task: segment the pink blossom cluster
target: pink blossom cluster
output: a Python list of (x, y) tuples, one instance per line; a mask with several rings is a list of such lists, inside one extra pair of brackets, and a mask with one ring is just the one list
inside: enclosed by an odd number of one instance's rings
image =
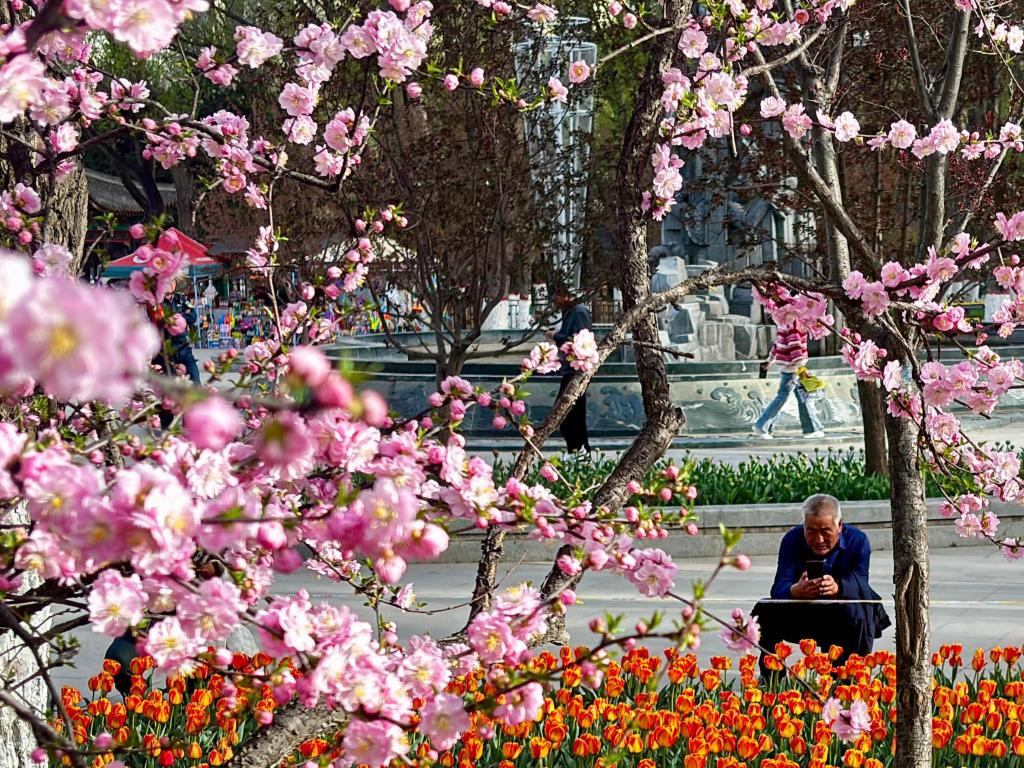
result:
[(34, 277), (31, 263), (24, 255), (0, 250), (0, 272), (5, 276), (0, 288), (0, 394), (15, 395), (31, 391), (33, 382), (39, 383), (51, 396), (66, 400), (122, 400), (137, 387), (158, 347), (157, 334), (127, 295), (73, 281), (60, 274), (52, 277)]
[(823, 706), (821, 716), (823, 721), (840, 740), (848, 743), (854, 741), (861, 735), (870, 731), (872, 724), (871, 716), (866, 703), (859, 699), (852, 701), (848, 709), (844, 709), (840, 700), (835, 698), (829, 698)]
[[(1011, 53), (1018, 54), (1024, 52), (1024, 25), (999, 18), (987, 8), (980, 7), (978, 2), (979, 21), (974, 30), (976, 36), (996, 48), (1002, 47)], [(966, 10), (972, 10), (976, 4), (973, 0), (959, 0)]]
[(830, 313), (827, 299), (819, 293), (799, 293), (780, 285), (772, 285), (762, 290), (754, 288), (754, 296), (762, 305), (779, 328), (796, 329), (806, 333), (810, 338), (819, 339), (829, 335), (834, 324), (834, 319)]
[(720, 633), (720, 637), (725, 645), (732, 651), (738, 653), (757, 654), (760, 635), (760, 628), (755, 616), (746, 617), (742, 609), (737, 608), (732, 612), (733, 626), (723, 627)]
[(360, 164), (361, 160), (360, 156), (352, 151), (361, 147), (370, 129), (370, 122), (367, 116), (362, 114), (357, 121), (355, 113), (350, 107), (337, 113), (324, 129), (324, 145), (318, 145), (314, 160), (317, 174), (326, 178), (343, 177)]
[(143, 244), (133, 254), (133, 260), (137, 263), (143, 265), (141, 269), (134, 271), (129, 278), (129, 290), (138, 302), (153, 306), (159, 306), (163, 302), (166, 295), (183, 272), (188, 262), (177, 236), (172, 231), (160, 235), (155, 244)]
[(34, 188), (18, 182), (13, 189), (0, 192), (0, 235), (12, 245), (17, 244), (24, 246), (33, 242), (39, 231), (39, 221), (37, 215), (41, 210), (41, 201)]
[(562, 345), (561, 351), (572, 368), (578, 371), (588, 371), (597, 367), (600, 363), (600, 353), (596, 339), (592, 331), (584, 329), (575, 334), (573, 338)]
[[(679, 171), (682, 161), (674, 156), (674, 147), (681, 146), (694, 151), (703, 145), (708, 137), (720, 138), (729, 134), (733, 126), (732, 114), (745, 102), (748, 86), (747, 78), (738, 73), (740, 62), (759, 45), (764, 47), (787, 46), (800, 42), (803, 27), (812, 21), (810, 13), (802, 8), (790, 20), (777, 13), (774, 0), (760, 0), (752, 4), (740, 2), (726, 3), (708, 15), (691, 18), (678, 39), (677, 46), (687, 66), (685, 72), (675, 65), (661, 74), (664, 88), (661, 101), (665, 116), (660, 125), (661, 142), (652, 155), (654, 174), (651, 188), (643, 193), (641, 204), (658, 221), (671, 209), (682, 181)], [(829, 0), (812, 4), (815, 21), (824, 25), (836, 9), (850, 6), (849, 0)], [(783, 119), (791, 133), (801, 136), (812, 124), (798, 104)], [(857, 133), (852, 115), (843, 115), (840, 129), (844, 134)], [(632, 29), (638, 19), (631, 13), (622, 15), (624, 25)], [(622, 5), (613, 1), (607, 9), (616, 18), (622, 11)]]
[(548, 374), (559, 370), (560, 364), (557, 346), (548, 342), (541, 342), (531, 349), (529, 356), (523, 359), (521, 363), (521, 369), (525, 372), (534, 372), (538, 374)]
[[(408, 220), (401, 212), (399, 206), (389, 205), (370, 215), (355, 219), (354, 224), (355, 230), (353, 240), (337, 250), (341, 252), (341, 258), (334, 261), (325, 270), (326, 284), (324, 290), (328, 298), (333, 301), (343, 292), (347, 293), (355, 290), (363, 285), (369, 272), (370, 265), (375, 261), (380, 253), (390, 254), (394, 249), (390, 243), (379, 239), (390, 225), (402, 229), (408, 226)], [(401, 258), (400, 254), (392, 254), (394, 258)]]

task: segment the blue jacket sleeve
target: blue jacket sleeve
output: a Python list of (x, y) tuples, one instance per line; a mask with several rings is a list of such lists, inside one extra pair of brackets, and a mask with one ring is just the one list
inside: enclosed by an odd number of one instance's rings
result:
[(791, 586), (799, 580), (802, 571), (798, 556), (799, 552), (798, 543), (793, 535), (788, 534), (783, 538), (780, 548), (777, 569), (774, 582), (771, 591), (771, 598), (776, 599), (791, 599)]
[(574, 308), (566, 314), (559, 329), (554, 336), (555, 343), (560, 346), (570, 340), (575, 334), (584, 329), (585, 325), (583, 313)]
[(869, 584), (870, 544), (866, 536), (862, 535), (858, 538), (856, 546), (851, 548), (850, 555), (843, 573), (836, 579), (839, 589), (839, 597), (851, 599), (870, 599), (872, 596)]

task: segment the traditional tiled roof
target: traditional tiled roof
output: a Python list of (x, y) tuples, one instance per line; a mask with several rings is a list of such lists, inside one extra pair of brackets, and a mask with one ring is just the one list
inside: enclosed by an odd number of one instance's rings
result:
[[(119, 178), (90, 169), (86, 169), (90, 201), (97, 207), (109, 212), (125, 215), (141, 215), (143, 210), (127, 190)], [(173, 206), (176, 200), (176, 191), (173, 184), (164, 184), (158, 183), (157, 188), (166, 206)]]

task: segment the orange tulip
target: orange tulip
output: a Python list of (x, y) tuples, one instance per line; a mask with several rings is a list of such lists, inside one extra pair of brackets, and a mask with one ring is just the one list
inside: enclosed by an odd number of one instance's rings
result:
[(522, 750), (522, 746), (519, 742), (510, 741), (504, 743), (502, 746), (502, 752), (505, 757), (511, 760), (513, 760), (518, 757)]
[(625, 746), (627, 750), (632, 753), (638, 753), (644, 750), (644, 741), (640, 734), (636, 730), (632, 730), (625, 736)]
[(1011, 740), (1011, 748), (1014, 755), (1019, 756), (1024, 756), (1024, 737), (1018, 736), (1014, 736)]
[(737, 744), (737, 753), (743, 760), (748, 760), (756, 756), (760, 750), (758, 743), (754, 740), (747, 737), (742, 737)]
[(532, 757), (536, 760), (547, 757), (551, 747), (551, 743), (545, 739), (538, 737), (533, 737), (530, 741), (530, 749)]

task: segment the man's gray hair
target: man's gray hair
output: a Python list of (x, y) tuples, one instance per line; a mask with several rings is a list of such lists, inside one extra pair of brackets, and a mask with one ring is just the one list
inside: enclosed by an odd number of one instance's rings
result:
[(803, 504), (803, 515), (805, 520), (810, 517), (821, 517), (825, 516), (832, 517), (836, 523), (841, 522), (842, 518), (841, 506), (839, 500), (834, 496), (827, 494), (814, 494), (806, 499)]

